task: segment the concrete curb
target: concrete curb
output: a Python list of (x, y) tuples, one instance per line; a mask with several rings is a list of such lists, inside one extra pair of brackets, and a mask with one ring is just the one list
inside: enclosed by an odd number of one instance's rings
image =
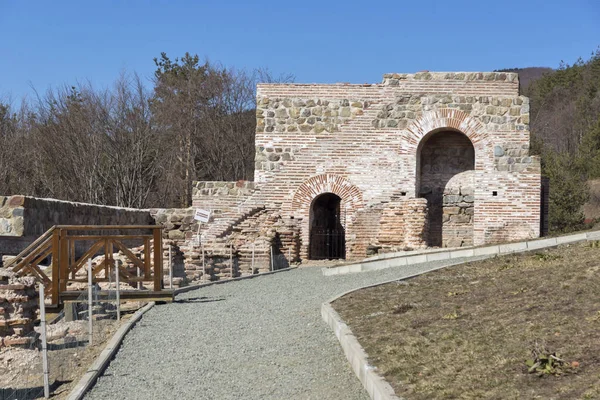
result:
[(492, 256), (518, 253), (554, 247), (559, 245), (594, 240), (600, 240), (600, 231), (589, 232), (567, 235), (553, 238), (549, 238), (520, 242), (486, 246), (484, 247), (472, 247), (449, 249), (425, 249), (420, 252), (416, 251), (412, 251), (403, 253), (392, 253), (396, 255), (383, 255), (380, 257), (371, 257), (360, 262), (356, 263), (333, 267), (323, 268), (322, 271), (324, 276), (329, 276), (370, 271), (393, 267), (423, 263), (433, 261), (465, 257), (480, 256)]
[(368, 356), (352, 332), (333, 308), (327, 303), (323, 303), (321, 309), (321, 314), (323, 319), (334, 332), (339, 341), (344, 352), (353, 370), (367, 391), (371, 399), (378, 400), (400, 400), (389, 383), (384, 378), (377, 374), (376, 368), (370, 365), (367, 360)]
[(150, 302), (145, 306), (134, 314), (125, 324), (120, 327), (91, 366), (68, 395), (67, 400), (77, 400), (82, 399), (85, 395), (93, 386), (98, 378), (107, 367), (119, 348), (123, 340), (126, 335), (148, 310), (150, 310), (156, 303)]
[(228, 283), (229, 282), (234, 282), (248, 279), (252, 279), (257, 277), (275, 274), (276, 273), (289, 271), (299, 268), (295, 266), (291, 267), (256, 274), (239, 277), (228, 279), (227, 280), (213, 281), (184, 287), (173, 290), (173, 296), (183, 293), (209, 286)]

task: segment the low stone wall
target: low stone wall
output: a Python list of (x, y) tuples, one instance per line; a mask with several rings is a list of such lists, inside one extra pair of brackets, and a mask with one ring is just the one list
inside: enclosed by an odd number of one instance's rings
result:
[(37, 318), (38, 304), (38, 295), (34, 278), (30, 277), (16, 277), (9, 273), (5, 274), (0, 269), (0, 347), (27, 344), (30, 339), (24, 337), (33, 331), (34, 323)]
[(442, 247), (461, 247), (473, 245), (473, 228), (474, 206), (474, 171), (466, 171), (455, 176), (448, 182), (444, 190), (443, 197), (442, 236)]
[(247, 181), (199, 181), (194, 183), (193, 194), (193, 207), (210, 210), (215, 217), (220, 216), (225, 216), (236, 212), (238, 207), (255, 191), (255, 182)]
[(163, 236), (164, 239), (177, 240), (191, 240), (198, 230), (198, 222), (194, 218), (195, 208), (188, 208), (158, 209), (151, 209), (150, 214), (157, 225), (164, 225)]
[(52, 199), (46, 199), (16, 195), (14, 196), (0, 196), (0, 254), (17, 254), (30, 243), (54, 225), (154, 225), (154, 221), (151, 216), (149, 210), (116, 207), (82, 203), (70, 202)]
[(163, 264), (165, 274), (168, 274), (168, 246), (171, 246), (171, 251), (173, 270), (173, 275), (179, 285), (188, 283), (189, 281), (201, 278), (201, 272), (198, 276), (187, 272), (190, 270), (196, 270), (195, 266), (191, 267), (192, 255), (188, 250), (189, 244), (194, 243), (194, 237), (198, 231), (198, 221), (194, 219), (195, 208), (189, 208), (157, 209), (151, 209), (150, 213), (157, 225), (161, 225), (164, 227), (163, 234), (163, 245), (164, 249)]

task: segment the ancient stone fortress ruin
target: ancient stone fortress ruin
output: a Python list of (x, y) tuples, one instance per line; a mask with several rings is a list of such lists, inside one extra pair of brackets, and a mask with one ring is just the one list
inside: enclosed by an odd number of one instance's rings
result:
[[(539, 158), (529, 155), (529, 98), (519, 95), (518, 75), (513, 73), (443, 73), (422, 72), (414, 74), (386, 74), (381, 84), (259, 84), (257, 90), (257, 116), (255, 174), (254, 182), (196, 182), (193, 206), (214, 211), (214, 221), (203, 230), (203, 240), (209, 252), (226, 254), (227, 243), (234, 248), (240, 265), (247, 265), (251, 247), (265, 252), (269, 245), (291, 261), (311, 259), (360, 259), (374, 252), (441, 246), (458, 247), (534, 238), (540, 235), (541, 180)], [(181, 236), (187, 242), (188, 266), (200, 264), (191, 243), (193, 231)]]
[[(199, 280), (217, 280), (285, 267), (294, 262), (319, 259), (361, 259), (372, 253), (431, 247), (459, 247), (528, 239), (539, 236), (546, 226), (539, 210), (548, 210), (542, 202), (539, 158), (529, 155), (529, 99), (519, 95), (518, 75), (511, 73), (438, 73), (422, 72), (415, 74), (386, 74), (381, 84), (259, 84), (257, 89), (255, 178), (253, 182), (195, 182), (193, 208), (138, 210), (18, 196), (0, 197), (0, 260), (15, 256), (54, 225), (163, 225), (163, 265), (172, 265), (175, 286)], [(4, 273), (0, 281), (0, 346), (16, 343), (31, 330), (36, 313), (34, 281)], [(202, 226), (193, 218), (196, 207), (212, 211), (212, 220)]]
[[(542, 233), (540, 159), (529, 155), (529, 99), (519, 95), (518, 75), (513, 73), (438, 73), (422, 72), (415, 74), (386, 74), (381, 84), (259, 84), (257, 89), (255, 178), (253, 182), (195, 182), (193, 208), (137, 210), (17, 196), (0, 197), (0, 255), (14, 255), (54, 225), (135, 225), (163, 224), (164, 257), (173, 249), (175, 285), (197, 280), (216, 280), (285, 267), (294, 262), (318, 259), (360, 259), (372, 253), (431, 247), (459, 247), (533, 238)], [(212, 210), (212, 221), (200, 226), (193, 216), (196, 208)]]

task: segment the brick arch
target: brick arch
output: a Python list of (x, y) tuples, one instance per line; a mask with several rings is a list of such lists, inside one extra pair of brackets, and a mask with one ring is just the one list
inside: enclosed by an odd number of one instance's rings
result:
[(408, 146), (414, 146), (415, 151), (423, 138), (430, 132), (443, 129), (450, 129), (459, 131), (467, 136), (471, 141), (475, 148), (482, 148), (490, 141), (489, 137), (482, 124), (474, 118), (470, 117), (469, 113), (458, 109), (450, 108), (445, 108), (431, 111), (424, 112), (422, 116), (411, 123), (406, 129), (408, 133), (406, 138)]
[[(461, 240), (460, 244), (472, 245), (474, 232), (474, 217), (469, 221), (455, 222), (459, 220), (447, 220), (446, 210), (450, 210), (455, 204), (447, 204), (444, 195), (447, 189), (449, 182), (458, 177), (470, 177), (470, 185), (467, 181), (462, 182), (467, 190), (473, 191), (476, 178), (473, 172), (493, 169), (493, 155), (489, 137), (483, 125), (478, 121), (470, 117), (468, 113), (460, 110), (446, 108), (425, 113), (408, 128), (408, 138), (409, 146), (414, 146), (410, 150), (415, 157), (415, 193), (416, 197), (424, 196), (427, 200), (428, 210), (428, 227), (427, 241), (429, 246), (454, 246), (459, 235)], [(466, 163), (458, 167), (449, 165), (436, 172), (423, 173), (421, 169), (422, 153), (429, 143), (442, 149), (449, 147), (455, 147), (462, 148), (466, 153), (451, 153), (452, 158), (462, 157)], [(426, 184), (425, 187), (436, 188), (428, 193), (421, 194), (423, 180)], [(433, 144), (430, 140), (441, 139), (450, 141), (443, 144)], [(470, 232), (467, 234), (457, 234), (458, 231)], [(460, 211), (465, 216), (467, 211)]]
[(361, 190), (342, 176), (331, 174), (321, 174), (308, 179), (300, 185), (294, 194), (291, 204), (293, 215), (301, 219), (300, 228), (300, 237), (301, 243), (300, 252), (301, 258), (308, 258), (310, 212), (312, 204), (315, 198), (325, 193), (332, 193), (340, 197), (342, 206), (340, 211), (343, 225), (346, 231), (346, 259), (356, 258), (355, 252), (354, 225), (357, 215), (357, 211), (364, 208), (363, 198)]
[(333, 193), (340, 197), (343, 204), (351, 211), (355, 211), (363, 207), (363, 201), (362, 192), (345, 178), (341, 176), (332, 174), (321, 174), (310, 178), (300, 185), (294, 194), (291, 205), (295, 213), (304, 216), (308, 215), (313, 200), (318, 196), (324, 193)]

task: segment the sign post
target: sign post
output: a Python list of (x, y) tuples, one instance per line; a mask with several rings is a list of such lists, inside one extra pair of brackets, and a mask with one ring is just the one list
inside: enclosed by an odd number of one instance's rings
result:
[(196, 241), (196, 245), (199, 246), (201, 243), (201, 236), (200, 234), (202, 223), (208, 223), (210, 219), (211, 213), (211, 212), (206, 210), (200, 209), (196, 209), (194, 215), (194, 219), (198, 221), (199, 221)]
[(196, 209), (194, 215), (195, 220), (199, 221), (197, 234), (196, 245), (201, 247), (202, 257), (202, 264), (203, 272), (202, 279), (206, 281), (206, 268), (205, 263), (204, 244), (204, 240), (202, 240), (200, 232), (201, 230), (202, 223), (208, 223), (210, 219), (211, 215), (211, 211), (200, 209)]
[(210, 211), (200, 209), (196, 209), (195, 212), (194, 219), (204, 223), (210, 222), (209, 221), (211, 213)]
[(47, 347), (47, 340), (46, 323), (44, 286), (42, 282), (39, 285), (40, 319), (41, 338), (42, 350), (42, 366), (43, 370), (44, 390), (44, 398), (49, 399), (49, 372), (48, 368)]

